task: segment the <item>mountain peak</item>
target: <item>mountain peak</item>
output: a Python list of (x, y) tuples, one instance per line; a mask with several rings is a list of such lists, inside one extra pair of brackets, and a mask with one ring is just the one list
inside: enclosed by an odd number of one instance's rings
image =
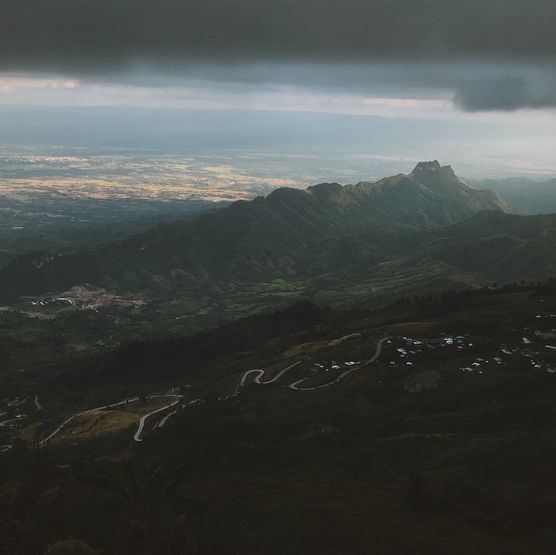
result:
[(432, 161), (425, 161), (419, 162), (413, 170), (412, 174), (415, 174), (425, 172), (440, 172), (442, 171), (453, 175), (454, 173), (453, 169), (449, 166), (441, 166), (437, 159)]
[(415, 173), (421, 171), (437, 171), (441, 169), (441, 167), (440, 163), (436, 160), (432, 161), (422, 161), (417, 164), (414, 169), (412, 173)]

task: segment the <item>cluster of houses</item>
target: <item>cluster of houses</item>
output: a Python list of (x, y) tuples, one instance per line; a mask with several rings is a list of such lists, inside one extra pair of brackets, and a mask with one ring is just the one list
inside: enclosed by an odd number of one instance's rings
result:
[[(489, 356), (477, 356), (459, 368), (460, 372), (481, 374), (488, 369), (492, 369), (509, 365), (512, 361), (511, 357), (525, 359), (528, 366), (535, 370), (556, 373), (556, 329), (542, 331), (524, 327), (518, 346), (499, 345), (498, 351)], [(475, 345), (470, 335), (442, 335), (441, 337), (429, 339), (416, 339), (405, 336), (401, 337), (401, 346), (395, 348), (394, 353), (398, 355), (397, 360), (390, 360), (389, 365), (394, 368), (402, 365), (413, 366), (416, 358), (425, 351), (446, 350), (462, 351)], [(556, 318), (553, 314), (537, 315), (537, 318)]]
[(550, 328), (551, 325), (556, 325), (556, 314), (546, 313), (540, 313), (535, 316), (538, 326), (548, 329), (536, 329), (528, 327), (522, 328), (521, 337), (514, 346), (504, 345), (500, 345), (499, 350), (503, 359), (499, 357), (493, 357), (495, 361), (500, 364), (521, 361), (529, 367), (537, 371), (547, 372), (551, 374), (556, 373), (556, 328)]
[[(516, 363), (540, 372), (556, 373), (556, 329), (541, 330), (532, 328), (524, 328), (520, 334), (519, 343), (513, 347), (503, 343), (492, 353), (466, 358), (466, 363), (459, 368), (460, 372), (482, 374), (486, 371), (503, 368)], [(389, 361), (389, 367), (396, 368), (402, 366), (413, 367), (424, 352), (444, 351), (464, 354), (466, 349), (478, 346), (479, 340), (467, 335), (444, 335), (431, 339), (421, 338), (417, 339), (406, 336), (401, 337), (391, 352), (395, 357)], [(414, 393), (437, 388), (441, 379), (437, 372), (432, 369), (408, 377), (404, 384), (404, 389), (409, 392)], [(550, 314), (538, 314), (537, 319), (556, 319), (556, 315)]]
[(359, 365), (362, 361), (347, 361), (343, 362), (331, 361), (325, 364), (317, 363), (313, 364), (313, 374), (317, 373), (321, 371), (328, 372), (332, 370), (339, 370), (343, 368), (348, 368)]
[[(500, 353), (505, 356), (506, 361), (512, 360), (508, 357), (520, 357), (535, 370), (541, 371), (545, 371), (551, 374), (556, 373), (556, 341), (552, 344), (546, 344), (546, 339), (556, 339), (556, 333), (550, 332), (546, 333), (538, 331), (534, 333), (536, 337), (532, 339), (526, 336), (522, 337), (520, 345), (512, 347), (505, 345), (500, 345)], [(503, 361), (500, 358), (496, 357), (495, 360)]]
[(146, 301), (142, 299), (137, 299), (125, 298), (114, 293), (110, 293), (103, 289), (88, 289), (83, 286), (76, 286), (60, 295), (54, 296), (46, 296), (30, 299), (29, 302), (32, 307), (31, 312), (22, 312), (31, 316), (41, 315), (54, 317), (56, 314), (50, 314), (38, 313), (35, 311), (48, 308), (53, 309), (57, 312), (68, 308), (72, 308), (78, 310), (91, 310), (97, 312), (102, 308), (120, 308), (124, 309), (139, 308), (145, 305)]
[[(463, 350), (467, 347), (472, 347), (473, 343), (469, 341), (469, 336), (460, 335), (454, 336), (445, 335), (437, 338), (427, 339), (416, 339), (405, 336), (401, 337), (403, 346), (397, 347), (394, 352), (398, 353), (398, 360), (391, 360), (389, 363), (390, 366), (396, 367), (401, 364), (412, 366), (414, 363), (414, 357), (423, 353), (425, 350), (430, 351), (452, 349), (459, 350)], [(391, 344), (391, 341), (386, 342)]]

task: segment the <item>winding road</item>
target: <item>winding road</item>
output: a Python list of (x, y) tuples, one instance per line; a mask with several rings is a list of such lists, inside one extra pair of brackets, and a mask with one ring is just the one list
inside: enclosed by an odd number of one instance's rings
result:
[[(307, 387), (299, 387), (307, 378), (303, 378), (288, 385), (290, 389), (298, 391), (311, 391), (327, 387), (339, 383), (352, 373), (369, 364), (378, 359), (382, 351), (382, 344), (390, 338), (384, 337), (378, 341), (374, 355), (366, 361), (343, 372), (334, 379), (329, 382), (317, 386)], [(266, 371), (262, 369), (255, 369), (244, 372), (234, 392), (234, 396), (238, 395), (241, 388), (244, 387), (250, 375), (255, 375), (253, 383), (265, 385), (275, 382), (289, 370), (301, 364), (301, 360), (282, 370), (272, 378), (266, 381), (262, 381)]]
[[(378, 341), (374, 355), (366, 361), (343, 372), (330, 382), (310, 387), (303, 387), (299, 385), (309, 378), (303, 378), (288, 385), (290, 389), (298, 391), (311, 391), (328, 387), (341, 382), (352, 373), (377, 360), (381, 354), (383, 344), (390, 337), (384, 337)], [(302, 361), (297, 361), (280, 371), (270, 379), (264, 380), (267, 370), (261, 369), (254, 369), (244, 372), (234, 392), (234, 396), (238, 395), (241, 388), (245, 386), (249, 377), (254, 375), (253, 382), (260, 385), (267, 385), (276, 382), (290, 370), (300, 365)], [(41, 441), (40, 446), (44, 445), (58, 434), (77, 417), (96, 411), (112, 408), (139, 401), (140, 397), (132, 397), (119, 402), (93, 408), (74, 414), (62, 422), (57, 428)], [(147, 399), (160, 398), (171, 398), (176, 399), (171, 403), (142, 416), (139, 421), (137, 430), (133, 437), (134, 441), (139, 442), (143, 441), (142, 436), (146, 421), (152, 416), (171, 408), (177, 405), (184, 395), (170, 394), (157, 394), (146, 397)], [(162, 428), (170, 417), (178, 411), (172, 411), (164, 416), (158, 423), (158, 427)], [(39, 411), (38, 397), (34, 397), (35, 405)], [(0, 425), (4, 425), (10, 421), (3, 421)], [(7, 448), (9, 446), (2, 446), (3, 449)]]
[(328, 387), (335, 384), (339, 383), (352, 373), (369, 364), (378, 359), (382, 351), (382, 344), (390, 338), (388, 337), (383, 337), (377, 344), (376, 350), (373, 356), (368, 360), (343, 372), (332, 381), (317, 386), (309, 387), (300, 387), (299, 385), (308, 378), (303, 378), (289, 385), (288, 388), (298, 391), (310, 391)]
[(174, 397), (178, 397), (174, 402), (170, 404), (155, 410), (141, 417), (138, 428), (135, 434), (133, 439), (137, 442), (144, 441), (141, 437), (146, 420), (151, 416), (174, 406), (179, 403), (182, 397), (181, 395), (175, 395)]
[(272, 378), (263, 382), (263, 378), (267, 370), (259, 369), (255, 369), (249, 370), (243, 373), (241, 378), (235, 390), (234, 395), (238, 394), (240, 389), (246, 384), (247, 379), (250, 375), (255, 374), (256, 376), (253, 381), (253, 383), (263, 385), (267, 385), (275, 382), (287, 372), (291, 369), (301, 364), (301, 361), (297, 361), (279, 372)]
[[(112, 408), (139, 401), (140, 397), (132, 397), (119, 402), (98, 407), (93, 408), (74, 414), (61, 423), (55, 430), (40, 442), (41, 447), (49, 441), (57, 435), (69, 424), (77, 417), (96, 411)], [(178, 403), (183, 396), (179, 395), (170, 395), (158, 394), (147, 397), (147, 399), (167, 397), (177, 398), (177, 400), (171, 404), (151, 412), (141, 418), (139, 422), (139, 426), (134, 438), (135, 441), (142, 441), (141, 436), (146, 419), (151, 415), (162, 411)]]
[(163, 416), (156, 427), (161, 428), (163, 428), (170, 417), (171, 417), (176, 414), (177, 414), (177, 410), (174, 410)]

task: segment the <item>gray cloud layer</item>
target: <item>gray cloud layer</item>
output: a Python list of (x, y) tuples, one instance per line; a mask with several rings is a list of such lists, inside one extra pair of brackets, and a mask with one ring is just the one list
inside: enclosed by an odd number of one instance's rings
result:
[[(146, 0), (0, 0), (0, 71), (45, 71), (94, 76), (114, 76), (139, 65), (177, 75), (193, 66), (265, 64), (271, 62), (282, 64), (353, 65), (390, 65), (401, 70), (391, 80), (399, 88), (412, 85), (455, 90), (455, 102), (465, 110), (498, 109), (512, 110), (522, 107), (543, 107), (556, 105), (553, 74), (556, 67), (556, 3), (551, 0)], [(444, 70), (452, 62), (470, 68), (473, 62), (482, 68), (477, 74)], [(361, 79), (355, 71), (348, 75), (344, 71), (345, 86), (359, 87)], [(411, 63), (427, 68), (428, 79), (406, 70)], [(542, 76), (532, 81), (532, 76), (521, 68), (533, 63)], [(304, 77), (292, 71), (286, 78), (300, 83)], [(434, 67), (444, 68), (442, 76)], [(212, 77), (219, 77), (214, 69)]]

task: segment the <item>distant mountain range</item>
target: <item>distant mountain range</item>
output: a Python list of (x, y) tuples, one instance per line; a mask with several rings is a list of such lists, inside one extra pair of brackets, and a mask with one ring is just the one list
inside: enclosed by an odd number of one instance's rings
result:
[(491, 179), (473, 182), (472, 185), (481, 189), (485, 188), (497, 192), (507, 203), (513, 213), (524, 215), (531, 215), (556, 213), (556, 179), (554, 178), (542, 181), (525, 178), (509, 178), (497, 180)]
[(62, 290), (84, 282), (112, 289), (150, 291), (154, 289), (181, 288), (204, 281), (237, 280), (254, 282), (281, 279), (307, 278), (331, 271), (340, 263), (361, 263), (346, 255), (354, 249), (365, 251), (365, 261), (381, 255), (402, 237), (417, 231), (436, 229), (463, 221), (482, 211), (509, 212), (508, 208), (494, 192), (474, 190), (463, 183), (448, 166), (442, 167), (435, 161), (419, 163), (411, 174), (389, 177), (376, 182), (364, 182), (344, 187), (336, 183), (325, 183), (302, 190), (287, 188), (278, 189), (265, 198), (237, 202), (226, 208), (185, 221), (164, 225), (96, 250), (85, 250), (69, 255), (41, 252), (17, 258), (0, 273), (0, 286), (5, 296), (42, 293), (51, 290)]

